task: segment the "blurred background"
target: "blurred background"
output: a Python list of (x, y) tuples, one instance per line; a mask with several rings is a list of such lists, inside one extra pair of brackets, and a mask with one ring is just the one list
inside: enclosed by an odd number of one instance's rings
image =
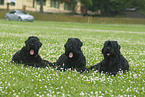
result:
[(135, 24), (133, 23), (145, 24), (145, 0), (0, 0), (0, 19), (5, 19), (5, 14), (10, 11), (13, 10), (22, 10), (27, 12), (34, 16), (35, 20), (55, 21), (72, 22), (92, 23), (124, 23)]

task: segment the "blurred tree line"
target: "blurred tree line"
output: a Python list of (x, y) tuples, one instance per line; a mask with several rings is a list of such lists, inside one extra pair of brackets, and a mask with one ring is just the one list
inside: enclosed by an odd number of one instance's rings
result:
[[(111, 16), (116, 15), (123, 11), (127, 8), (136, 8), (142, 10), (144, 13), (145, 7), (145, 0), (56, 0), (56, 1), (60, 1), (61, 3), (65, 3), (69, 5), (71, 9), (73, 15), (74, 14), (76, 13), (75, 7), (76, 9), (77, 3), (79, 1), (80, 2), (82, 7), (80, 7), (84, 9), (83, 14), (87, 15), (88, 10), (94, 12), (99, 10), (101, 14), (99, 15), (104, 16)], [(40, 12), (43, 12), (43, 2), (47, 0), (39, 0), (40, 2), (41, 7), (40, 8)]]

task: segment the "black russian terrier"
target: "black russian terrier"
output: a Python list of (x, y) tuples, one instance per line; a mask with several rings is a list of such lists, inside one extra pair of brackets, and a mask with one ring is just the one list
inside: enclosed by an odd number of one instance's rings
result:
[(119, 44), (118, 45), (117, 41), (109, 41), (109, 40), (105, 42), (104, 45), (103, 50), (102, 48), (102, 53), (104, 57), (104, 59), (99, 63), (95, 65), (90, 67), (89, 69), (93, 70), (91, 69), (98, 70), (101, 74), (101, 72), (111, 75), (115, 75), (120, 71), (122, 70), (124, 74), (126, 72), (124, 71), (129, 71), (129, 65), (128, 61), (124, 58), (120, 51), (120, 47), (121, 48)]
[(85, 55), (84, 57), (82, 50), (81, 52), (81, 48), (83, 44), (78, 38), (69, 38), (64, 46), (65, 48), (65, 53), (60, 56), (56, 62), (55, 65), (57, 68), (57, 70), (64, 71), (68, 70), (66, 69), (72, 69), (70, 70), (76, 69), (78, 73), (79, 72), (82, 73), (87, 72), (89, 71), (85, 68), (86, 64), (86, 62)]
[(30, 36), (25, 42), (25, 46), (20, 50), (13, 55), (12, 62), (19, 64), (25, 64), (25, 66), (40, 67), (45, 67), (50, 65), (51, 63), (47, 61), (42, 59), (38, 53), (39, 52), (39, 48), (43, 45), (42, 44), (37, 37), (33, 36)]

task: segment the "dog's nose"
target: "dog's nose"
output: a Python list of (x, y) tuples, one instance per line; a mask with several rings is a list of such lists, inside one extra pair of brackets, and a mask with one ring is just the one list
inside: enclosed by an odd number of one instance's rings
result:
[(107, 47), (108, 51), (110, 48), (111, 47)]

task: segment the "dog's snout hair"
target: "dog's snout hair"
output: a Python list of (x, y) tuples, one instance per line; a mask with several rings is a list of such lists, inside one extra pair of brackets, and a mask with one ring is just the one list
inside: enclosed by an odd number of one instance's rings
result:
[(70, 49), (73, 49), (72, 45), (71, 47), (70, 45)]
[(32, 44), (29, 46), (33, 47), (36, 45)]
[(110, 47), (108, 45), (107, 50), (110, 50)]

